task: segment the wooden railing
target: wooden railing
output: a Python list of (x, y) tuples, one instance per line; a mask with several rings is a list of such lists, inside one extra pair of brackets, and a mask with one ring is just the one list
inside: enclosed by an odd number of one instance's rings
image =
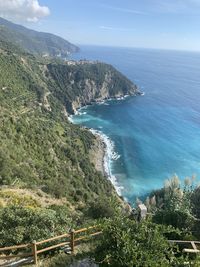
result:
[[(44, 240), (38, 241), (39, 242), (33, 241), (32, 243), (0, 248), (0, 260), (7, 260), (21, 258), (29, 258), (37, 267), (38, 263), (38, 255), (43, 253), (57, 248), (61, 248), (70, 254), (74, 254), (76, 245), (77, 246), (80, 241), (86, 240), (89, 238), (100, 235), (102, 232), (99, 225), (95, 225), (97, 226), (93, 226), (76, 230), (71, 230), (70, 232), (60, 235)], [(175, 243), (181, 245), (188, 245), (193, 248), (184, 248), (182, 252), (191, 253), (200, 253), (198, 246), (200, 247), (200, 241), (194, 241), (172, 240), (167, 240), (171, 243)], [(19, 253), (19, 250), (25, 250), (25, 253)], [(7, 252), (8, 255), (3, 255), (1, 254)], [(59, 243), (51, 244), (56, 242), (57, 241)]]
[[(27, 244), (24, 244), (20, 245), (1, 248), (0, 249), (0, 254), (7, 252), (9, 255), (3, 254), (5, 255), (0, 255), (0, 260), (8, 260), (13, 258), (17, 259), (18, 258), (26, 258), (31, 257), (36, 267), (38, 263), (38, 255), (51, 250), (58, 248), (62, 248), (71, 253), (74, 254), (76, 245), (81, 241), (96, 236), (100, 235), (103, 231), (99, 231), (99, 226), (91, 226), (91, 227), (79, 229), (80, 230), (71, 230), (70, 232), (57, 236), (44, 240)], [(20, 251), (18, 250), (24, 250), (28, 251), (29, 250), (30, 252), (21, 253), (17, 253)], [(56, 241), (60, 241), (59, 243), (53, 244), (51, 243)], [(15, 254), (13, 254), (13, 251), (15, 251)], [(92, 232), (90, 231), (95, 230)]]
[(173, 243), (179, 245), (184, 245), (184, 246), (186, 245), (192, 247), (190, 248), (185, 248), (184, 247), (183, 252), (188, 253), (200, 253), (200, 250), (198, 248), (200, 245), (200, 241), (191, 241), (175, 240), (168, 240), (169, 242), (173, 244)]

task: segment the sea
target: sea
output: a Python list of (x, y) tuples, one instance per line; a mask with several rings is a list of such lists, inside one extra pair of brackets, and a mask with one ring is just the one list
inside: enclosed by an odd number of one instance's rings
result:
[(195, 176), (197, 183), (200, 177), (200, 53), (196, 52), (170, 51), (165, 50), (88, 46), (81, 46), (81, 51), (71, 57), (76, 60), (82, 59), (93, 60), (98, 60), (111, 64), (125, 75), (133, 82), (138, 85), (144, 96), (129, 97), (116, 101), (112, 100), (97, 104), (81, 108), (76, 116), (71, 117), (72, 122), (87, 127), (100, 134), (107, 145), (107, 150), (105, 158), (105, 168), (118, 193), (131, 203), (134, 203), (136, 198), (144, 199), (151, 191), (163, 187), (165, 180), (177, 175), (182, 181), (187, 177)]

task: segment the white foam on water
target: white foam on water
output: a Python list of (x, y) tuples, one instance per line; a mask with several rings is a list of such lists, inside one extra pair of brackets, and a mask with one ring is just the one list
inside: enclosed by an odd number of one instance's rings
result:
[(92, 129), (89, 130), (95, 135), (98, 135), (104, 143), (106, 147), (105, 152), (104, 160), (103, 165), (104, 163), (104, 169), (109, 179), (115, 188), (116, 192), (121, 196), (123, 194), (121, 193), (123, 188), (118, 183), (117, 179), (112, 173), (112, 167), (111, 169), (112, 162), (120, 158), (120, 156), (119, 154), (115, 152), (115, 146), (113, 141), (106, 135), (100, 131)]
[(68, 116), (68, 121), (72, 123), (74, 123), (73, 119), (73, 115), (69, 115), (71, 116)]

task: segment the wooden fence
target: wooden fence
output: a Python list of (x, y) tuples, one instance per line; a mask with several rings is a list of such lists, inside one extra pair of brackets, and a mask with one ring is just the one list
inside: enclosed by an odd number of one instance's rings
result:
[[(86, 240), (89, 238), (100, 235), (102, 232), (99, 225), (93, 226), (76, 230), (71, 230), (70, 232), (60, 235), (44, 240), (36, 242), (36, 241), (32, 242), (32, 243), (0, 248), (0, 260), (7, 260), (21, 258), (30, 258), (33, 263), (37, 266), (38, 264), (38, 255), (43, 253), (54, 249), (59, 248), (70, 254), (74, 254), (75, 248), (79, 243), (81, 241)], [(167, 240), (171, 243), (175, 243), (179, 245), (187, 246), (187, 248), (183, 248), (183, 252), (190, 253), (200, 253), (199, 246), (200, 248), (200, 241), (194, 241), (172, 240)], [(24, 253), (19, 253), (20, 250), (24, 250)]]
[[(200, 253), (199, 246), (200, 248), (200, 241), (191, 241), (175, 240), (167, 240), (171, 243), (173, 243), (179, 245), (187, 246), (187, 247), (187, 248), (184, 248), (183, 247), (183, 252), (188, 253)], [(190, 248), (189, 249), (188, 247), (192, 247)]]
[[(83, 240), (87, 240), (89, 238), (100, 235), (103, 231), (99, 231), (99, 226), (91, 226), (91, 227), (79, 229), (80, 230), (71, 230), (70, 232), (57, 236), (44, 240), (27, 244), (24, 244), (20, 245), (1, 248), (0, 247), (0, 252), (1, 254), (6, 252), (10, 255), (3, 254), (5, 255), (0, 255), (0, 260), (9, 260), (13, 258), (17, 259), (18, 258), (25, 258), (32, 257), (32, 258), (35, 265), (36, 267), (38, 263), (38, 255), (42, 254), (43, 253), (57, 248), (61, 248), (66, 251), (71, 253), (72, 255), (75, 251), (75, 248), (78, 243)], [(19, 253), (19, 250), (24, 250), (28, 251), (29, 250), (31, 252)], [(51, 244), (57, 241), (59, 241), (59, 243), (53, 244)], [(14, 254), (12, 253), (15, 252)]]

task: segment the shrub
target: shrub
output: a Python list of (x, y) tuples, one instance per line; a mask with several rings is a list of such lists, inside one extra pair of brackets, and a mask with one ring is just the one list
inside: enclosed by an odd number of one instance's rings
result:
[(191, 230), (191, 229), (194, 224), (194, 218), (187, 213), (183, 211), (177, 210), (173, 211), (167, 210), (159, 210), (153, 217), (153, 222), (166, 225), (170, 225), (181, 230), (187, 231)]
[(191, 196), (192, 210), (195, 216), (199, 219), (200, 219), (200, 187), (197, 187), (193, 192)]
[(95, 219), (108, 218), (113, 218), (116, 213), (119, 207), (117, 206), (119, 205), (114, 198), (110, 198), (106, 199), (104, 198), (100, 198), (98, 199), (97, 199), (89, 205), (89, 207), (86, 212), (86, 215), (90, 217), (91, 218)]
[(0, 208), (0, 237), (1, 235), (0, 244), (1, 247), (5, 246), (9, 246), (17, 244), (32, 242), (34, 240), (39, 240), (51, 237), (59, 233), (67, 232), (67, 231), (71, 226), (71, 221), (68, 217), (66, 213), (63, 209), (57, 211), (52, 209), (38, 208), (37, 209), (22, 207), (15, 207), (13, 206), (11, 207)]
[(127, 218), (117, 216), (112, 220), (108, 220), (105, 224), (103, 230), (103, 234), (99, 244), (95, 252), (95, 257), (96, 261), (101, 263), (102, 266), (125, 267), (136, 267), (177, 266), (178, 261), (173, 253), (173, 249), (163, 234), (171, 230), (165, 227), (146, 221), (139, 223), (134, 221)]

